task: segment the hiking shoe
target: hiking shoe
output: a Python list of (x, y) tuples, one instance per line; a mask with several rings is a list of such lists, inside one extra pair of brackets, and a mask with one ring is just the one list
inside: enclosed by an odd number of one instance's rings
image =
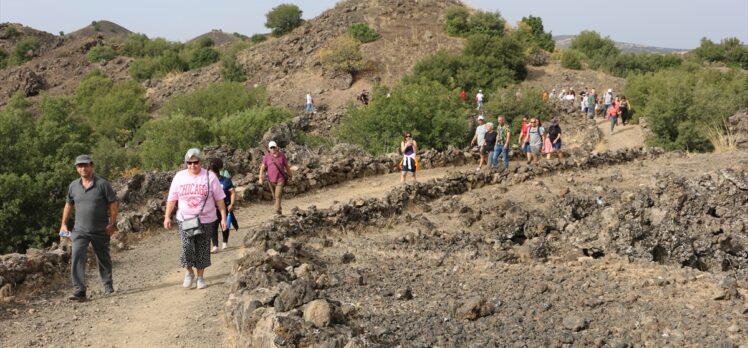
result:
[(222, 243), (222, 248), (220, 249), (225, 250), (227, 247), (227, 243), (223, 242), (225, 243)]
[(190, 272), (186, 274), (184, 278), (183, 285), (184, 288), (191, 288), (194, 277), (194, 274)]
[(202, 277), (198, 277), (197, 280), (197, 289), (203, 289), (207, 287), (207, 284), (204, 278)]
[(217, 246), (213, 246), (211, 250), (211, 253), (216, 253), (218, 251), (218, 247)]
[(68, 297), (69, 300), (77, 302), (82, 302), (86, 301), (86, 294), (84, 293), (75, 293)]

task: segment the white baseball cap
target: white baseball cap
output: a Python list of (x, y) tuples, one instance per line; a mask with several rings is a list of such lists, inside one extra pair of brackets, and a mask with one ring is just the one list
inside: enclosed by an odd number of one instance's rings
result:
[(612, 89), (608, 89), (608, 92), (612, 92)]
[(484, 120), (485, 119), (483, 115), (479, 115), (478, 118), (478, 120)]
[(274, 141), (270, 141), (268, 144), (268, 148), (270, 148), (277, 147), (277, 143)]

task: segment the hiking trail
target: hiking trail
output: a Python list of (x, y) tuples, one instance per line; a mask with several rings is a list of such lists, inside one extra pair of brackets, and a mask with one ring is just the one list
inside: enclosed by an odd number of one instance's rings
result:
[(596, 118), (595, 121), (599, 131), (602, 136), (602, 140), (597, 145), (594, 149), (598, 152), (619, 150), (625, 148), (632, 148), (644, 146), (644, 134), (641, 127), (637, 124), (629, 124), (625, 126), (621, 125), (620, 120), (618, 125), (615, 128), (612, 135), (610, 131), (610, 120)]

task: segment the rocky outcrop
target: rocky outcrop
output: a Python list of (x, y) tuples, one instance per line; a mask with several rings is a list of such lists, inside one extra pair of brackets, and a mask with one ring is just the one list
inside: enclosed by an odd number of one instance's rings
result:
[(30, 293), (42, 289), (59, 278), (60, 274), (64, 274), (64, 270), (67, 266), (70, 256), (70, 248), (58, 248), (55, 244), (52, 248), (43, 250), (37, 249), (28, 249), (25, 254), (12, 253), (12, 254), (0, 255), (0, 302), (12, 301), (17, 293)]
[(735, 144), (738, 149), (748, 149), (748, 108), (744, 108), (736, 112), (733, 116), (729, 117), (728, 122), (728, 136), (731, 136), (734, 140)]

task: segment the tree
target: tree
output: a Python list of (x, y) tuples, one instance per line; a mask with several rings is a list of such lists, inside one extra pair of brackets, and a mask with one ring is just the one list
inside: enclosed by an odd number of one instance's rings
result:
[(550, 32), (545, 33), (542, 18), (530, 15), (530, 16), (522, 18), (518, 27), (518, 30), (528, 30), (534, 44), (543, 49), (551, 53), (555, 48), (555, 43)]
[(561, 60), (561, 64), (564, 68), (576, 70), (581, 70), (583, 67), (582, 63), (585, 57), (583, 53), (577, 50), (573, 49), (565, 49), (562, 53)]
[(209, 121), (201, 118), (190, 117), (180, 114), (175, 114), (168, 117), (151, 120), (143, 126), (138, 137), (144, 139), (138, 150), (139, 157), (144, 169), (172, 170), (182, 163), (182, 156), (187, 149), (194, 147), (201, 147), (211, 142), (212, 138)]
[(457, 36), (461, 36), (467, 33), (469, 28), (468, 23), (469, 13), (465, 7), (461, 6), (450, 6), (445, 12), (445, 22), (443, 26), (444, 30), (447, 34)]
[(303, 23), (302, 12), (299, 7), (293, 4), (282, 4), (275, 7), (266, 14), (266, 21), (265, 26), (270, 29), (274, 35), (281, 36), (292, 31), (294, 29)]
[(615, 47), (615, 42), (608, 37), (602, 38), (599, 33), (592, 31), (583, 31), (572, 40), (570, 48), (575, 49), (583, 53), (589, 58), (598, 57), (606, 58), (609, 57), (616, 56), (620, 53), (619, 49)]
[(238, 148), (248, 148), (257, 146), (263, 135), (268, 129), (274, 125), (291, 120), (293, 116), (287, 109), (283, 108), (267, 106), (255, 107), (238, 112), (223, 119), (214, 127), (214, 132), (220, 143), (229, 145)]
[(506, 22), (498, 11), (494, 12), (478, 11), (469, 18), (469, 32), (472, 34), (485, 34), (493, 36), (500, 36), (504, 35)]

